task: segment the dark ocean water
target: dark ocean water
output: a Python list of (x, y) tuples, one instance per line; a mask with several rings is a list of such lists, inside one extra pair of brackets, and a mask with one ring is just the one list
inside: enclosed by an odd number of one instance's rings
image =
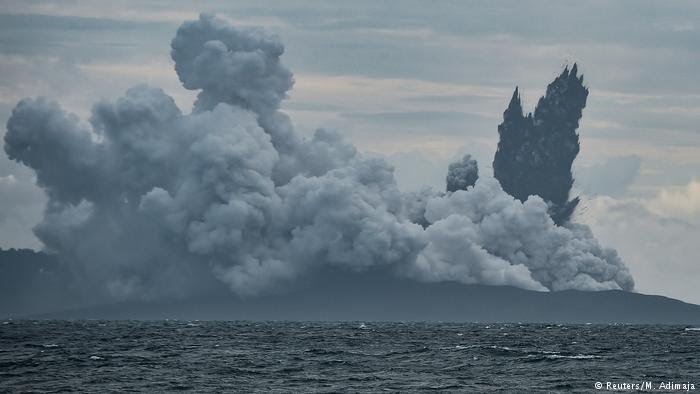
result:
[(399, 323), (234, 322), (160, 321), (10, 321), (0, 325), (0, 392), (108, 391), (178, 391), (297, 392), (461, 391), (466, 392), (503, 391), (529, 392), (538, 391), (595, 391), (594, 382), (631, 383), (651, 382), (656, 392), (660, 383), (692, 383), (700, 392), (700, 331), (680, 326), (487, 324)]

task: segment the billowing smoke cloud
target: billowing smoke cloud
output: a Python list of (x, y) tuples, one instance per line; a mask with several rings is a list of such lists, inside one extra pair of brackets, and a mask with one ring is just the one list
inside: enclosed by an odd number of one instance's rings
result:
[(176, 71), (184, 87), (191, 90), (201, 90), (195, 105), (196, 111), (210, 110), (219, 103), (228, 103), (252, 110), (258, 113), (276, 110), (293, 84), (292, 72), (281, 64), (280, 58), (285, 48), (278, 38), (257, 29), (237, 29), (214, 17), (206, 16), (197, 21), (184, 23), (171, 43), (172, 53)]
[(451, 163), (448, 168), (448, 173), (446, 179), (446, 188), (447, 192), (453, 192), (459, 190), (466, 190), (468, 186), (473, 186), (476, 182), (478, 178), (478, 166), (476, 160), (472, 159), (471, 155), (465, 155), (460, 161)]
[(570, 72), (567, 67), (547, 88), (545, 96), (541, 97), (533, 114), (524, 115), (517, 87), (503, 116), (504, 120), (498, 127), (499, 137), (498, 147), (493, 163), (494, 175), (500, 182), (504, 190), (521, 201), (525, 201), (531, 194), (540, 196), (550, 204), (550, 214), (557, 224), (567, 223), (579, 201), (578, 197), (569, 201), (570, 190), (573, 184), (572, 164), (579, 151), (579, 140), (576, 131), (588, 94), (588, 89), (583, 86), (583, 75), (577, 76), (577, 67), (575, 63)]
[[(614, 251), (601, 248), (585, 226), (556, 226), (547, 213), (547, 205), (537, 196), (521, 202), (505, 193), (494, 179), (481, 179), (471, 188), (441, 195), (428, 190), (403, 195), (396, 186), (392, 168), (383, 160), (363, 156), (337, 133), (319, 129), (309, 141), (296, 134), (288, 117), (277, 109), (293, 81), (291, 73), (279, 62), (284, 48), (279, 40), (258, 30), (239, 30), (212, 16), (202, 15), (198, 21), (184, 23), (172, 43), (176, 69), (185, 88), (202, 90), (191, 114), (183, 114), (168, 95), (156, 88), (137, 86), (115, 101), (95, 104), (89, 127), (48, 99), (24, 99), (14, 109), (4, 142), (8, 156), (36, 170), (37, 182), (49, 196), (44, 218), (34, 231), (48, 249), (59, 253), (81, 285), (118, 299), (188, 295), (219, 281), (241, 296), (269, 291), (323, 267), (354, 272), (383, 268), (421, 280), (510, 285), (539, 290), (582, 289), (632, 289), (633, 283), (626, 268)], [(471, 183), (460, 169), (473, 163), (468, 159), (456, 171), (461, 184)]]
[[(601, 248), (588, 228), (582, 225), (570, 224), (565, 227), (555, 225), (547, 213), (548, 205), (536, 195), (522, 203), (504, 192), (494, 178), (482, 178), (477, 181), (473, 189), (466, 191), (461, 190), (428, 200), (425, 216), (430, 225), (426, 231), (431, 242), (418, 259), (417, 266), (424, 268), (439, 265), (440, 269), (428, 269), (423, 273), (429, 278), (459, 271), (461, 275), (455, 276), (468, 283), (486, 283), (490, 284), (509, 283), (526, 288), (545, 288), (553, 290), (576, 289), (589, 289), (596, 290), (622, 288), (632, 290), (634, 283), (624, 264), (614, 250)], [(472, 265), (466, 267), (462, 263), (463, 259), (477, 262), (478, 270)], [(523, 269), (531, 275), (521, 275)]]

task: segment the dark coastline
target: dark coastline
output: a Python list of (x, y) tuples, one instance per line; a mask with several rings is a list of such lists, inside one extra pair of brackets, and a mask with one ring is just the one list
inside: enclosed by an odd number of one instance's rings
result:
[(203, 320), (304, 321), (407, 321), (488, 322), (630, 324), (700, 324), (700, 306), (661, 296), (646, 295), (622, 291), (608, 291), (590, 292), (579, 291), (539, 292), (510, 287), (475, 285), (465, 285), (457, 283), (425, 283), (373, 273), (369, 274), (330, 274), (319, 277), (313, 282), (281, 294), (242, 299), (225, 293), (214, 296), (175, 301), (119, 303), (50, 313), (32, 314), (17, 317), (44, 319), (156, 320), (160, 319)]

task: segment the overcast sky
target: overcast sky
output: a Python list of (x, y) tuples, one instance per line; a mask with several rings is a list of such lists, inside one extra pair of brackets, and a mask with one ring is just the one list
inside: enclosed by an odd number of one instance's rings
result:
[[(395, 165), (398, 183), (405, 191), (427, 185), (443, 189), (447, 163), (466, 152), (476, 156), (483, 174), (489, 175), (497, 140), (497, 127), (515, 85), (520, 87), (526, 110), (530, 112), (546, 86), (566, 64), (577, 62), (591, 91), (580, 128), (582, 149), (575, 165), (578, 191), (585, 196), (576, 220), (588, 223), (604, 245), (615, 247), (630, 267), (639, 292), (661, 294), (700, 303), (700, 261), (700, 91), (700, 2), (601, 1), (399, 2), (244, 2), (177, 2), (3, 1), (0, 5), (0, 120), (4, 125), (18, 99), (41, 95), (59, 100), (64, 107), (87, 121), (92, 104), (101, 99), (120, 97), (128, 87), (143, 82), (163, 88), (187, 112), (197, 92), (182, 90), (169, 55), (169, 44), (179, 24), (203, 11), (216, 13), (238, 25), (259, 25), (279, 35), (287, 46), (283, 60), (295, 74), (295, 88), (283, 106), (301, 132), (309, 135), (318, 127), (337, 129), (365, 152), (385, 156)], [(40, 219), (45, 199), (42, 191), (33, 185), (33, 172), (10, 161), (3, 153), (0, 158), (0, 247), (42, 247), (30, 230)]]

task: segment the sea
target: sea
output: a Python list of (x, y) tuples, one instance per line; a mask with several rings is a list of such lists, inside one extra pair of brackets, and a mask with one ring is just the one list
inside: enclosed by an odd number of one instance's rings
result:
[(0, 392), (274, 392), (466, 392), (598, 392), (603, 391), (700, 392), (700, 329), (686, 326), (618, 325), (496, 324), (338, 322), (239, 322), (217, 321), (98, 321), (9, 320), (0, 322)]

